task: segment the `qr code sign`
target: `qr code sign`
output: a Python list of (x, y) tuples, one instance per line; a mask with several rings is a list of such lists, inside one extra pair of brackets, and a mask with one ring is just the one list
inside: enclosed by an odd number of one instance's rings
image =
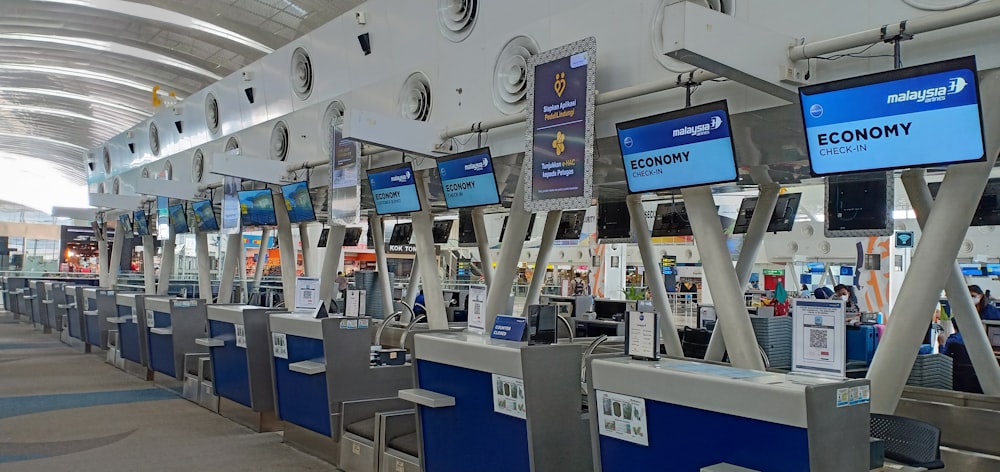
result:
[(817, 349), (827, 349), (829, 345), (828, 343), (829, 339), (829, 330), (825, 329), (810, 329), (809, 338), (809, 347)]

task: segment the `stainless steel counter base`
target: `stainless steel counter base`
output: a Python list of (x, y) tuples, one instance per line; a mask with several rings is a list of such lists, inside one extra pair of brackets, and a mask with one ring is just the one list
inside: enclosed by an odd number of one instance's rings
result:
[(124, 363), (124, 371), (140, 379), (148, 381), (152, 381), (154, 377), (154, 372), (138, 363), (125, 359), (121, 359)]
[(267, 432), (282, 431), (284, 427), (283, 423), (278, 419), (274, 411), (261, 412), (257, 412), (243, 405), (223, 397), (219, 397), (219, 414), (258, 433)]
[(285, 421), (284, 429), (283, 442), (301, 451), (316, 457), (332, 464), (336, 465), (338, 459), (339, 445), (331, 438)]

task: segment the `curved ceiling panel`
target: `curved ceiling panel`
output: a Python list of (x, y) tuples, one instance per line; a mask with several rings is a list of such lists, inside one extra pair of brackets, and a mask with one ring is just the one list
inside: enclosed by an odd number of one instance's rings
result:
[(5, 0), (0, 3), (0, 160), (21, 162), (27, 159), (38, 159), (38, 165), (20, 167), (20, 172), (32, 174), (44, 183), (47, 176), (78, 185), (85, 184), (86, 151), (139, 124), (157, 111), (152, 102), (153, 87), (158, 85), (161, 98), (174, 91), (181, 100), (363, 3), (359, 0)]

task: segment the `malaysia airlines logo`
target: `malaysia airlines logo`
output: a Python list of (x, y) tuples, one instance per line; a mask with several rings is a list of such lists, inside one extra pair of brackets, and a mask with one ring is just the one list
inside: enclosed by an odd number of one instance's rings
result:
[(948, 95), (952, 95), (960, 93), (965, 90), (969, 83), (965, 78), (961, 77), (948, 78), (948, 84), (919, 90), (908, 90), (898, 93), (887, 95), (887, 104), (912, 102), (921, 103), (928, 103), (942, 101), (946, 100)]
[(684, 136), (689, 135), (697, 137), (706, 135), (722, 126), (723, 122), (722, 118), (717, 115), (711, 117), (707, 123), (700, 124), (693, 126), (687, 126), (673, 130), (672, 135), (674, 137)]
[(488, 167), (489, 163), (489, 159), (484, 157), (481, 161), (479, 161), (467, 164), (463, 167), (465, 171), (470, 171), (481, 172)]
[(407, 183), (410, 179), (412, 175), (411, 175), (410, 171), (406, 171), (404, 174), (396, 175), (390, 177), (390, 181), (394, 182), (403, 183)]

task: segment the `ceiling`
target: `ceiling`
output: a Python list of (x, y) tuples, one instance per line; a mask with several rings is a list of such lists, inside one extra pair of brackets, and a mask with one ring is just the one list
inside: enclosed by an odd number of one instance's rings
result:
[[(152, 91), (157, 84), (164, 95), (171, 90), (181, 99), (211, 84), (363, 3), (357, 0), (1, 0), (0, 5), (0, 168), (17, 170), (21, 188), (0, 189), (0, 200), (13, 201), (48, 211), (52, 205), (64, 206), (72, 195), (63, 195), (65, 184), (85, 195), (84, 150), (93, 148), (153, 114)], [(54, 194), (38, 195), (37, 188), (56, 188)], [(86, 197), (76, 205), (86, 205)]]

